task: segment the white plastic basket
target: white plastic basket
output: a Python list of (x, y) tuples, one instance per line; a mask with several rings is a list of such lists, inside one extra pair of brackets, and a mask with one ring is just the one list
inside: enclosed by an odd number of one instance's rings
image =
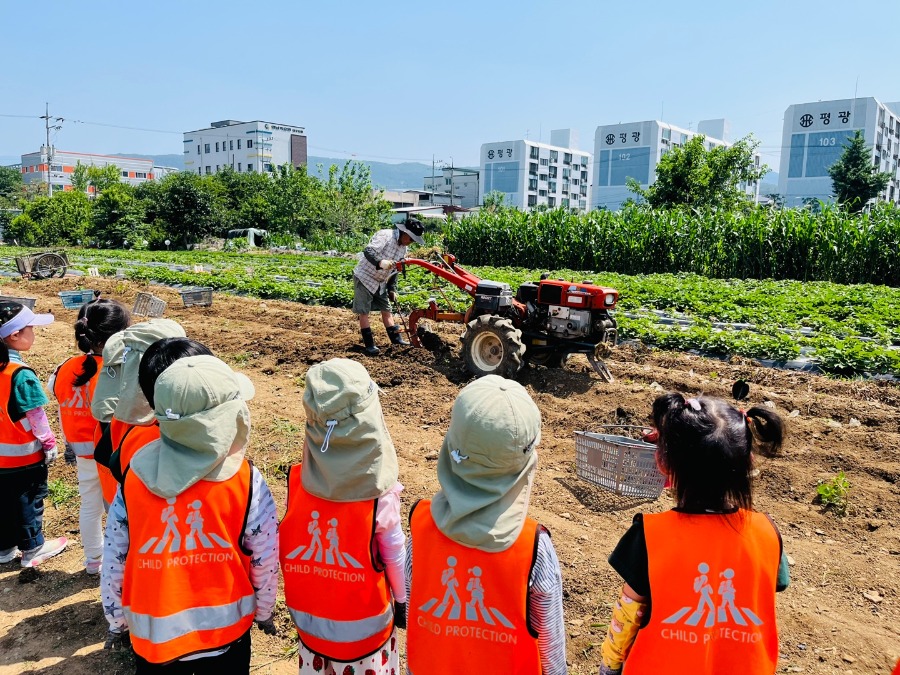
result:
[(601, 487), (621, 496), (655, 499), (659, 497), (665, 482), (665, 478), (658, 469), (655, 456), (656, 445), (623, 436), (579, 431), (575, 431), (576, 451), (576, 472), (578, 477)]

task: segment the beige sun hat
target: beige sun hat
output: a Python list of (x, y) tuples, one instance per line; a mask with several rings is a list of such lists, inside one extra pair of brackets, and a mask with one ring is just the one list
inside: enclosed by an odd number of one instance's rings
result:
[(461, 391), (453, 405), (450, 424), (439, 455), (437, 471), (441, 489), (432, 500), (431, 513), (438, 528), (452, 540), (466, 546), (492, 552), (505, 550), (515, 542), (524, 526), (537, 457), (536, 448), (540, 440), (541, 426), (540, 411), (525, 389), (517, 382), (494, 375), (488, 375), (472, 382)]
[(305, 490), (318, 497), (338, 502), (361, 501), (380, 497), (393, 487), (398, 479), (398, 463), (395, 449), (385, 423), (376, 385), (363, 365), (350, 359), (336, 358), (312, 366), (307, 372), (303, 403), (307, 418), (305, 430), (304, 456), (302, 466), (302, 483)]
[(245, 375), (233, 371), (227, 364), (212, 356), (202, 355), (180, 359), (164, 370), (157, 379), (154, 389), (155, 417), (159, 421), (161, 438), (135, 455), (130, 464), (131, 468), (152, 493), (166, 498), (176, 496), (200, 480), (223, 481), (232, 477), (241, 466), (250, 435), (250, 413), (246, 402), (254, 396), (254, 386)]
[(149, 346), (160, 339), (186, 336), (184, 329), (176, 322), (169, 319), (155, 318), (131, 326), (109, 338), (103, 348), (103, 367), (99, 373), (92, 403), (92, 414), (99, 421), (108, 422), (113, 418), (129, 424), (146, 425), (153, 421), (153, 411), (140, 389), (138, 378), (139, 365), (144, 353)]

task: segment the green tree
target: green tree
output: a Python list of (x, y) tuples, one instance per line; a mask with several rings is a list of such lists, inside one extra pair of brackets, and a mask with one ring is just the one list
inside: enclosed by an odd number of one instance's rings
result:
[(749, 136), (741, 139), (729, 147), (719, 146), (707, 150), (704, 135), (696, 135), (681, 147), (672, 149), (663, 156), (657, 165), (655, 182), (644, 190), (633, 177), (628, 180), (628, 188), (655, 208), (668, 208), (682, 206), (697, 208), (717, 207), (722, 209), (735, 208), (748, 202), (750, 198), (742, 189), (740, 185), (759, 181), (768, 171), (768, 166), (757, 166), (754, 154), (760, 143)]
[(879, 172), (872, 163), (872, 151), (866, 147), (864, 136), (858, 129), (854, 136), (845, 147), (840, 159), (827, 170), (831, 178), (835, 196), (838, 203), (850, 212), (860, 212), (867, 203), (885, 189), (890, 179), (891, 173)]
[(307, 238), (312, 232), (315, 225), (313, 214), (315, 202), (322, 198), (321, 183), (314, 177), (309, 175), (306, 166), (295, 168), (288, 164), (276, 167), (269, 195), (269, 201), (272, 205), (270, 234), (289, 234)]
[(70, 179), (73, 189), (80, 192), (87, 192), (90, 182), (88, 175), (88, 166), (82, 164), (79, 159), (77, 162)]
[(482, 202), (482, 209), (488, 212), (495, 212), (504, 208), (505, 193), (495, 190), (493, 190), (484, 196)]
[(314, 194), (316, 198), (310, 204), (315, 229), (325, 233), (343, 236), (361, 233), (368, 233), (389, 222), (390, 204), (383, 199), (380, 192), (375, 193), (371, 183), (369, 166), (358, 162), (347, 162), (339, 169), (337, 165), (332, 165), (329, 169), (327, 182), (321, 183), (321, 189)]
[(121, 170), (115, 165), (108, 165), (104, 167), (97, 167), (92, 165), (87, 168), (87, 177), (89, 186), (93, 187), (96, 195), (102, 193), (111, 186), (120, 183)]
[[(177, 245), (187, 247), (214, 233), (219, 229), (217, 201), (217, 196), (213, 188), (214, 183), (190, 172), (180, 172), (167, 175), (151, 193), (154, 202), (148, 205), (148, 214), (152, 215), (155, 226), (162, 227), (168, 237)], [(141, 191), (142, 196), (148, 193)]]
[(90, 226), (91, 212), (91, 200), (83, 193), (72, 191), (61, 191), (50, 197), (40, 196), (25, 204), (25, 211), (10, 222), (5, 235), (8, 240), (15, 239), (20, 245), (38, 246), (62, 244), (79, 245), (85, 240)]
[(8, 203), (13, 203), (21, 194), (23, 182), (20, 171), (10, 167), (0, 167), (0, 207), (5, 199)]
[(143, 201), (135, 197), (135, 189), (126, 184), (120, 183), (109, 187), (94, 200), (93, 204), (90, 234), (93, 240), (105, 248), (118, 248), (123, 246), (125, 241), (141, 249), (143, 241), (148, 241), (150, 227), (145, 221), (145, 207)]

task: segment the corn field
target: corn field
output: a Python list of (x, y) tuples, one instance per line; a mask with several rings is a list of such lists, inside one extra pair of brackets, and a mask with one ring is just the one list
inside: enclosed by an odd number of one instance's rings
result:
[(513, 209), (483, 212), (447, 226), (446, 245), (465, 265), (509, 265), (537, 269), (579, 269), (634, 274), (687, 272), (717, 278), (818, 280), (842, 283), (874, 283), (900, 287), (900, 209), (883, 204), (867, 213), (852, 215), (830, 206), (817, 213), (805, 210), (780, 210), (757, 206), (741, 212), (699, 212), (630, 207), (618, 212), (598, 211), (577, 215), (560, 210), (527, 213)]

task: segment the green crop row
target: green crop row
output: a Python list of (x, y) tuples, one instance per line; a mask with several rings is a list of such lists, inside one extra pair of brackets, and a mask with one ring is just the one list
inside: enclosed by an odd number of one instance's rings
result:
[(447, 225), (445, 236), (447, 248), (471, 264), (516, 265), (532, 268), (561, 268), (605, 270), (624, 274), (671, 273), (687, 272), (718, 278), (822, 280), (844, 283), (881, 283), (900, 287), (900, 209), (884, 205), (862, 214), (849, 214), (833, 207), (816, 214), (808, 210), (774, 209), (753, 206), (744, 211), (653, 210), (646, 208), (626, 208), (619, 212), (595, 211), (578, 215), (562, 210), (525, 212), (513, 209), (482, 212)]
[[(871, 285), (843, 285), (826, 282), (764, 281), (707, 278), (691, 274), (628, 275), (565, 270), (551, 271), (550, 277), (578, 281), (590, 281), (618, 289), (620, 296), (617, 318), (622, 339), (635, 339), (663, 348), (784, 361), (798, 357), (802, 351), (827, 371), (845, 374), (868, 373), (900, 373), (900, 352), (889, 347), (900, 343), (900, 289)], [(84, 271), (93, 266), (109, 277), (121, 269), (132, 280), (176, 285), (205, 286), (246, 295), (349, 308), (353, 297), (352, 274), (356, 258), (285, 254), (246, 254), (199, 252), (152, 252), (76, 250), (69, 253), (73, 268)], [(464, 309), (470, 300), (466, 294), (422, 269), (411, 266), (398, 285), (403, 310), (425, 306), (430, 297), (438, 297), (439, 304)], [(538, 280), (539, 272), (522, 268), (474, 267), (470, 270), (480, 277), (509, 283), (515, 290), (522, 282)], [(653, 310), (694, 321), (691, 325), (661, 326)], [(751, 330), (718, 330), (715, 323), (751, 324)], [(161, 264), (191, 269), (197, 263), (214, 273), (175, 270)], [(814, 335), (788, 334), (785, 330), (812, 329)], [(22, 253), (6, 247), (7, 256)], [(0, 267), (14, 268), (11, 259)]]

